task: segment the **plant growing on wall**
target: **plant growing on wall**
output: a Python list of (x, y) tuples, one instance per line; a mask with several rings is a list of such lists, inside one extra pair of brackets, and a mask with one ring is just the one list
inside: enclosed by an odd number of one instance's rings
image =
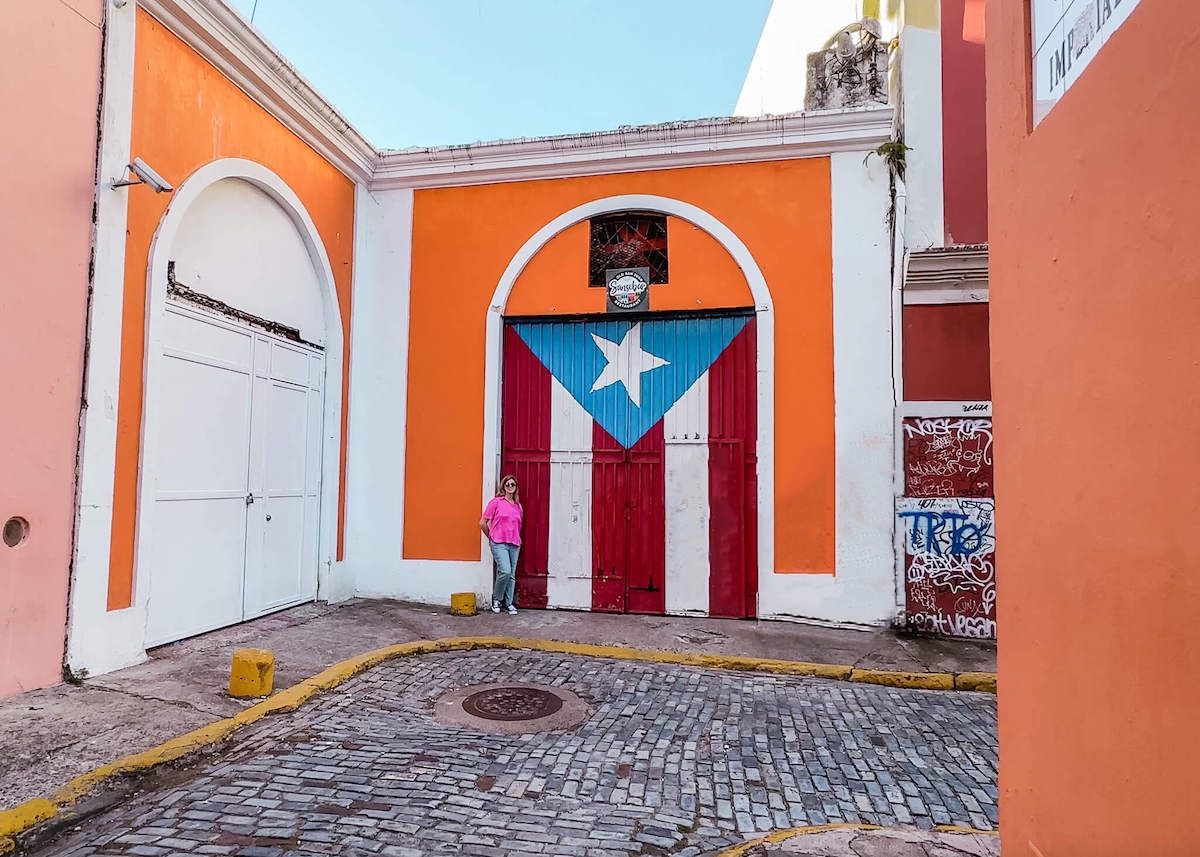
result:
[[(906, 161), (906, 153), (911, 150), (901, 139), (894, 139), (881, 144), (873, 153), (882, 158), (888, 166), (893, 176), (903, 181), (905, 177)], [(866, 156), (869, 160), (870, 155)]]

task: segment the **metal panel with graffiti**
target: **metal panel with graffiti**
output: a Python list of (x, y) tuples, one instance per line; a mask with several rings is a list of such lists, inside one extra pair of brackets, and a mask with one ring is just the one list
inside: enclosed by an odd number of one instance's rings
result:
[(903, 540), (906, 619), (909, 628), (955, 636), (990, 638), (995, 636), (996, 602), (994, 500), (992, 469), (992, 428), (990, 419), (935, 418), (910, 418), (903, 421), (905, 493), (898, 501), (897, 524)]

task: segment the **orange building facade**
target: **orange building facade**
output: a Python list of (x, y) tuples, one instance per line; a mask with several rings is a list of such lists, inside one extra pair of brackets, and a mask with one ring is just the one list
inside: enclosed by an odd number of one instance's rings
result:
[[(980, 239), (978, 108), (967, 92), (982, 74), (971, 0), (946, 5), (914, 0), (888, 11), (909, 83), (886, 103), (739, 119), (700, 120), (586, 135), (395, 152), (376, 151), (224, 0), (142, 0), (96, 8), (89, 61), (105, 71), (88, 188), (69, 212), (91, 240), (91, 290), (78, 253), (61, 274), (75, 313), (57, 320), (79, 334), (56, 371), (67, 380), (45, 442), (68, 513), (75, 492), (74, 534), (60, 513), (53, 557), (34, 538), (2, 554), (5, 562), (37, 558), (57, 569), (38, 590), (10, 575), (43, 612), (4, 626), (12, 651), (33, 645), (43, 654), (32, 679), (7, 666), (2, 694), (137, 663), (150, 648), (309, 601), (388, 596), (441, 605), (457, 590), (490, 599), (494, 567), (477, 523), (502, 471), (519, 473), (529, 513), (516, 601), (537, 608), (809, 620), (871, 626), (899, 623), (962, 636), (993, 636), (995, 610), (987, 357), (986, 252), (952, 243)], [(904, 103), (908, 177), (876, 150), (897, 136), (896, 105)], [(72, 80), (75, 115), (95, 112), (81, 77)]]
[[(95, 269), (80, 459), (80, 495), (66, 664), (77, 675), (103, 672), (144, 658), (146, 648), (330, 594), (341, 532), (356, 180), (371, 152), (330, 109), (316, 122), (310, 112), (317, 99), (288, 69), (243, 60), (268, 53), (260, 38), (224, 3), (144, 3), (106, 6)], [(145, 163), (170, 187), (114, 184), (113, 177), (137, 179), (127, 164)]]
[(1060, 25), (1056, 16), (1030, 21), (1028, 3), (988, 3), (988, 92), (992, 254), (992, 366), (997, 429), (1003, 466), (997, 470), (998, 521), (1005, 535), (1000, 591), (999, 696), (1001, 827), (1005, 855), (1181, 855), (1194, 853), (1200, 829), (1191, 744), (1200, 696), (1192, 679), (1200, 670), (1194, 618), (1200, 599), (1200, 552), (1189, 535), (1200, 496), (1193, 477), (1200, 465), (1193, 428), (1200, 414), (1196, 392), (1200, 349), (1195, 206), (1200, 177), (1187, 154), (1200, 126), (1195, 104), (1192, 48), (1200, 32), (1200, 9), (1164, 0), (1087, 5)]
[[(850, 349), (856, 331), (890, 329), (892, 237), (885, 225), (889, 193), (886, 165), (865, 156), (887, 133), (890, 110), (816, 120), (711, 121), (641, 129), (636, 152), (615, 131), (565, 149), (557, 140), (489, 144), (423, 153), (385, 153), (361, 220), (354, 370), (370, 374), (363, 400), (352, 397), (346, 563), (354, 568), (359, 593), (433, 601), (456, 587), (490, 597), (491, 561), (479, 539), (478, 516), (505, 467), (527, 473), (528, 541), (518, 571), (518, 599), (530, 606), (709, 615), (816, 616), (868, 623), (888, 622), (897, 610), (892, 533), (892, 354), (885, 334)], [(615, 217), (659, 218), (670, 274), (648, 286), (648, 307), (622, 321), (601, 283), (589, 282), (598, 227)], [(667, 371), (635, 383), (628, 398), (664, 396), (660, 410), (628, 437), (606, 421), (629, 403), (592, 400), (603, 384), (596, 339), (644, 330), (662, 336), (653, 367), (700, 361), (684, 382)], [(756, 368), (734, 395), (740, 467), (736, 485), (716, 484), (709, 457), (718, 439), (708, 422), (678, 424), (693, 392), (711, 409), (709, 387), (731, 377), (717, 364), (725, 347), (743, 349)], [(604, 482), (602, 463), (617, 455), (642, 461), (641, 499)], [(544, 345), (531, 374), (514, 373), (513, 331), (530, 343), (552, 330), (564, 342), (581, 336), (581, 346)], [(753, 344), (720, 343), (702, 359), (683, 340), (700, 341), (725, 323), (740, 330), (753, 319)], [(739, 521), (736, 581), (718, 569), (718, 519)], [(516, 426), (544, 419), (542, 445), (514, 441)], [(620, 569), (660, 568), (637, 586)], [(543, 370), (547, 393), (543, 412), (533, 391)], [(393, 393), (385, 402), (373, 394), (380, 384)], [(379, 537), (402, 522), (394, 542)], [(839, 348), (854, 352), (837, 370)], [(687, 567), (686, 580), (666, 570)], [(851, 559), (851, 539), (863, 548)]]

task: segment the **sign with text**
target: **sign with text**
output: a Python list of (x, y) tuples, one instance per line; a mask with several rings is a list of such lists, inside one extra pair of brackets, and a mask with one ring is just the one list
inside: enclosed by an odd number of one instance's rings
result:
[(1062, 96), (1075, 82), (1106, 41), (1124, 22), (1138, 4), (1140, 0), (1032, 0), (1033, 91), (1033, 119), (1035, 127), (1046, 116)]

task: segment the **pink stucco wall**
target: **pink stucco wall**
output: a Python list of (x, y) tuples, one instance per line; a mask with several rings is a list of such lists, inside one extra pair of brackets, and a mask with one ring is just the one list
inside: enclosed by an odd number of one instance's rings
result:
[(61, 675), (74, 508), (75, 464), (82, 376), (101, 51), (102, 0), (40, 0), (6, 4), (0, 34), (0, 103), (12, 122), (0, 139), (0, 163), (5, 164), (4, 189), (0, 199), (0, 429), (3, 476), (0, 480), (0, 525), (15, 515), (30, 522), (29, 539), (14, 549), (0, 541), (0, 697), (56, 683)]

